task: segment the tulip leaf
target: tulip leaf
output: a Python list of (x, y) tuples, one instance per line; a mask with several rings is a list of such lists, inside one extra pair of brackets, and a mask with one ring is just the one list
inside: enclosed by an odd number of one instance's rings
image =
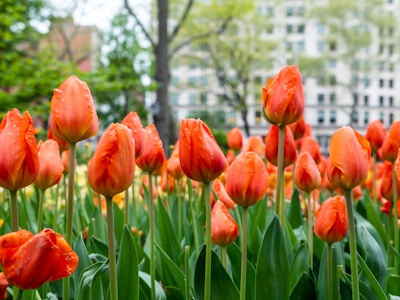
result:
[[(239, 299), (239, 293), (238, 289), (222, 265), (217, 255), (212, 250), (211, 267), (211, 300), (230, 299)], [(194, 283), (196, 298), (196, 300), (203, 300), (204, 298), (205, 265), (205, 258), (206, 254), (204, 245), (195, 266)]]
[(89, 253), (96, 253), (101, 255), (105, 257), (108, 257), (108, 246), (100, 240), (92, 236), (89, 240), (89, 242), (88, 249)]
[[(305, 299), (310, 300), (317, 299), (316, 289), (314, 280), (311, 277), (308, 273), (303, 272), (300, 277), (296, 285), (292, 291), (290, 295), (290, 299), (296, 300), (301, 299)], [(331, 298), (334, 299), (336, 298)]]
[[(139, 299), (143, 300), (144, 299), (150, 299), (151, 291), (151, 278), (149, 274), (139, 271), (140, 287), (140, 294)], [(156, 298), (158, 300), (166, 300), (167, 298), (165, 293), (161, 285), (156, 281), (155, 284), (156, 292), (155, 290)]]
[(391, 274), (387, 276), (385, 290), (386, 288), (386, 293), (393, 295), (400, 296), (400, 276), (395, 274)]
[(115, 237), (116, 241), (120, 241), (122, 237), (123, 233), (124, 225), (124, 216), (122, 211), (114, 201), (113, 202), (114, 222), (114, 227)]
[(265, 233), (259, 255), (256, 270), (256, 278), (255, 282), (256, 286), (256, 300), (269, 299), (280, 299), (284, 300), (289, 299), (289, 284), (288, 280), (289, 276), (289, 269), (284, 236), (281, 225), (276, 215), (275, 215), (268, 227)]
[(292, 198), (289, 206), (286, 212), (286, 218), (294, 230), (295, 229), (299, 227), (303, 224), (303, 221), (301, 209), (299, 196), (299, 192), (297, 188), (294, 188)]
[(359, 253), (358, 255), (358, 261), (365, 276), (369, 281), (371, 285), (371, 288), (379, 300), (383, 300), (387, 299), (385, 293), (382, 288), (381, 286), (375, 277), (373, 272), (369, 269), (367, 264), (363, 259)]
[(137, 253), (134, 241), (130, 230), (128, 226), (124, 226), (123, 233), (121, 240), (119, 253), (117, 263), (118, 287), (118, 297), (121, 299), (126, 299), (139, 300), (139, 276)]
[[(318, 289), (318, 299), (328, 299), (327, 291), (328, 283), (327, 273), (328, 267), (328, 262), (327, 253), (328, 247), (326, 243), (324, 243), (324, 248), (320, 263), (319, 269), (317, 289)], [(332, 246), (332, 299), (339, 299), (339, 290), (338, 271), (337, 265), (338, 267), (338, 254), (341, 250), (340, 243), (333, 243)]]
[(300, 245), (295, 253), (295, 254), (290, 267), (289, 286), (290, 291), (291, 293), (296, 286), (299, 280), (302, 278), (303, 274), (308, 272), (310, 268), (309, 261), (309, 253), (307, 245), (304, 241), (300, 241)]
[(101, 276), (106, 274), (108, 271), (108, 264), (102, 263), (95, 263), (84, 270), (81, 274), (78, 285), (75, 292), (76, 295), (75, 299), (78, 300), (105, 299), (104, 294), (105, 289), (101, 281)]
[(76, 287), (78, 285), (81, 274), (85, 269), (91, 265), (93, 265), (91, 261), (83, 240), (82, 235), (80, 235), (77, 240), (74, 247), (74, 251), (75, 251), (79, 258), (79, 262), (77, 267), (73, 274), (74, 282)]
[(387, 236), (385, 228), (382, 222), (376, 209), (375, 208), (373, 203), (370, 197), (366, 196), (367, 197), (363, 197), (362, 203), (365, 208), (366, 214), (366, 216), (368, 220), (374, 227), (378, 233), (384, 245), (388, 244), (387, 243)]

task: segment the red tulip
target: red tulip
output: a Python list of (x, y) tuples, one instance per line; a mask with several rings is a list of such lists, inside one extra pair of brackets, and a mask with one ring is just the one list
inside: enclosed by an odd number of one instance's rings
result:
[(336, 131), (333, 135), (330, 142), (330, 160), (327, 169), (327, 176), (333, 186), (349, 190), (363, 183), (368, 174), (370, 155), (371, 157), (371, 149), (368, 141), (364, 138), (355, 130), (348, 126), (344, 126)]
[(212, 243), (221, 246), (226, 246), (230, 244), (235, 241), (238, 236), (239, 232), (238, 225), (231, 215), (227, 207), (221, 201), (217, 201), (214, 205), (212, 209), (211, 218), (211, 233)]
[(79, 258), (62, 236), (50, 229), (46, 229), (35, 235), (26, 230), (21, 230), (6, 234), (0, 237), (0, 261), (3, 271), (7, 278), (9, 283), (22, 289), (35, 289), (47, 282), (55, 281), (68, 276), (72, 274), (78, 265)]
[(382, 152), (382, 155), (383, 159), (388, 161), (392, 163), (396, 160), (398, 154), (398, 150), (400, 147), (400, 121), (396, 121), (391, 125), (381, 148)]
[(302, 80), (300, 72), (297, 66), (293, 65), (294, 66), (284, 66), (274, 77), (270, 78), (265, 87), (262, 88), (263, 113), (265, 118), (269, 123), (280, 126), (284, 126), (296, 122), (303, 116), (304, 110), (304, 94)]
[(88, 182), (92, 189), (102, 195), (107, 197), (111, 197), (129, 188), (133, 181), (135, 170), (135, 150), (134, 141), (131, 136), (129, 128), (121, 124), (118, 123), (110, 125), (100, 138), (98, 145), (89, 163), (88, 174)]
[(382, 145), (385, 139), (386, 135), (386, 129), (385, 127), (380, 120), (376, 120), (368, 124), (365, 137), (370, 143), (372, 150), (372, 151), (376, 152)]
[(39, 165), (39, 173), (34, 183), (40, 189), (44, 190), (56, 184), (61, 180), (64, 169), (64, 166), (60, 156), (60, 153), (58, 144), (54, 139), (49, 139), (44, 142), (40, 140), (38, 145)]
[(142, 153), (140, 157), (135, 161), (141, 170), (145, 172), (152, 173), (160, 170), (164, 165), (166, 161), (165, 152), (164, 154), (163, 144), (161, 140), (157, 130), (154, 124), (149, 124), (144, 130), (144, 143), (142, 149)]
[(51, 101), (50, 127), (54, 135), (58, 138), (69, 143), (76, 143), (79, 141), (87, 139), (97, 134), (98, 130), (98, 119), (91, 93), (86, 83), (80, 80), (75, 76), (71, 76), (56, 89), (54, 89), (54, 94)]
[(296, 163), (294, 174), (294, 180), (297, 187), (301, 190), (308, 193), (319, 187), (321, 183), (321, 175), (319, 170), (314, 160), (311, 155), (307, 152), (302, 152), (299, 156)]
[[(390, 201), (394, 201), (393, 194), (393, 180), (392, 165), (390, 162), (386, 161), (384, 163), (384, 168), (381, 185), (380, 186), (380, 190), (381, 196)], [(398, 198), (400, 195), (400, 184), (399, 177), (397, 177), (397, 192)]]
[(182, 170), (189, 178), (200, 182), (207, 183), (218, 177), (223, 173), (227, 166), (227, 161), (223, 153), (206, 124), (199, 119), (184, 119), (181, 123), (179, 141), (179, 153)]
[[(277, 167), (278, 157), (278, 148), (279, 130), (279, 126), (271, 125), (269, 130), (265, 138), (265, 156), (268, 161)], [(297, 157), (297, 153), (295, 141), (292, 132), (288, 127), (284, 127), (284, 159), (283, 166), (284, 168), (292, 164), (296, 161)]]
[(256, 152), (243, 152), (238, 155), (231, 165), (226, 176), (226, 190), (231, 199), (239, 205), (243, 207), (248, 207), (253, 205), (260, 201), (266, 194), (268, 187), (268, 182), (269, 176), (262, 158)]
[(34, 132), (34, 128), (32, 119), (29, 113), (25, 112), (23, 117), (17, 109), (11, 109), (4, 117), (0, 125), (0, 186), (11, 191), (15, 191), (25, 187), (32, 183), (37, 177), (39, 170), (39, 163), (37, 147)]
[(239, 152), (242, 148), (243, 142), (243, 138), (242, 133), (238, 127), (236, 127), (232, 129), (227, 133), (227, 141), (229, 149)]
[(2, 272), (0, 272), (0, 299), (7, 299), (7, 291), (6, 291), (8, 286), (8, 282), (6, 277), (4, 273)]
[(139, 116), (136, 112), (129, 112), (122, 121), (121, 123), (125, 125), (131, 129), (132, 136), (135, 141), (135, 154), (136, 158), (139, 157), (142, 151), (142, 146), (144, 142), (143, 138), (144, 134), (143, 132), (143, 128), (140, 117)]
[(345, 200), (343, 196), (335, 196), (329, 198), (324, 201), (320, 207), (315, 213), (314, 233), (322, 240), (329, 244), (340, 241), (346, 236), (348, 229), (348, 220), (347, 215), (346, 204)]

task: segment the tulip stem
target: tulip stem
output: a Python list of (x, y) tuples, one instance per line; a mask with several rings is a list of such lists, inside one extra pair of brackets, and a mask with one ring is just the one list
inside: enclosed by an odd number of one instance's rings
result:
[(307, 212), (308, 214), (308, 240), (309, 254), (309, 258), (310, 268), (312, 271), (313, 267), (313, 217), (312, 204), (310, 192), (306, 194), (308, 206)]
[(102, 195), (100, 194), (98, 194), (97, 213), (98, 223), (97, 221), (98, 227), (99, 232), (98, 232), (100, 240), (103, 241), (104, 241), (104, 231), (103, 220), (102, 207), (102, 203), (101, 198), (102, 200)]
[(221, 261), (223, 266), (227, 271), (227, 247), (225, 246), (221, 246)]
[(329, 243), (327, 245), (327, 286), (328, 284), (327, 290), (328, 300), (332, 300), (333, 284), (332, 279), (333, 281), (332, 272), (332, 245), (333, 244)]
[(377, 183), (376, 164), (377, 156), (376, 151), (373, 151), (372, 156), (373, 154), (373, 196), (374, 204), (376, 205), (378, 201), (377, 198)]
[[(23, 291), (25, 290), (21, 289), (18, 289), (16, 292), (15, 300), (20, 300), (22, 299)], [(14, 290), (15, 292), (15, 289)]]
[(191, 300), (190, 293), (191, 281), (190, 262), (190, 254), (189, 247), (188, 245), (184, 247), (185, 259), (185, 300)]
[(134, 223), (137, 228), (139, 224), (139, 223), (137, 219), (137, 203), (135, 193), (135, 177), (131, 186), (132, 194), (132, 199), (133, 213)]
[(19, 227), (18, 222), (18, 205), (17, 194), (17, 190), (13, 191), (10, 191), (11, 209), (12, 228), (12, 231), (18, 231)]
[(284, 156), (284, 134), (285, 126), (279, 126), (278, 149), (277, 175), (276, 192), (276, 201), (275, 211), (276, 213), (279, 217), (281, 224), (282, 228), (284, 228), (284, 215), (285, 213), (283, 189), (283, 178), (284, 170), (283, 166)]
[(211, 284), (211, 213), (210, 190), (210, 183), (208, 182), (203, 184), (203, 190), (206, 209), (206, 250), (205, 273), (204, 296), (205, 300), (210, 300)]
[(151, 299), (154, 300), (156, 299), (155, 288), (155, 244), (154, 246), (155, 240), (155, 232), (154, 234), (155, 226), (154, 209), (153, 188), (153, 177), (151, 173), (149, 173), (149, 186), (150, 218), (150, 265), (151, 287)]
[(346, 203), (348, 220), (348, 227), (350, 246), (351, 269), (352, 289), (352, 300), (359, 300), (359, 285), (358, 279), (357, 256), (357, 250), (356, 239), (355, 226), (353, 210), (353, 205), (352, 194), (351, 190), (345, 190)]
[(111, 196), (106, 197), (107, 211), (107, 215), (108, 237), (108, 255), (109, 261), (110, 283), (110, 300), (117, 300), (118, 298), (117, 272), (116, 268), (115, 241), (114, 234), (115, 236), (114, 229), (114, 220), (113, 201)]
[(125, 190), (124, 209), (124, 225), (129, 225), (129, 188)]
[[(65, 229), (66, 241), (70, 246), (72, 243), (73, 218), (74, 194), (74, 186), (76, 155), (76, 143), (69, 143), (70, 156), (69, 157), (68, 185), (67, 197), (66, 206), (66, 227)], [(63, 299), (69, 299), (69, 294), (70, 278), (66, 276), (63, 280)]]
[(43, 224), (43, 204), (44, 200), (45, 190), (41, 189), (40, 190), (39, 200), (38, 207), (38, 217), (37, 232), (39, 232), (42, 230)]
[(195, 211), (193, 205), (194, 199), (192, 183), (190, 178), (187, 178), (188, 193), (189, 201), (189, 206), (191, 217), (193, 229), (194, 239), (194, 243), (196, 254), (198, 257), (199, 255), (199, 244), (197, 226), (197, 222), (195, 222), (195, 217), (194, 215)]
[[(398, 254), (400, 250), (399, 245), (399, 236), (398, 217), (398, 213), (397, 204), (398, 200), (397, 189), (397, 178), (395, 170), (394, 163), (392, 163), (392, 177), (393, 197), (393, 209), (394, 215), (393, 219), (394, 247)], [(395, 274), (399, 274), (399, 260), (397, 256), (394, 256), (394, 264)]]
[[(58, 232), (57, 227), (57, 216), (58, 204), (59, 196), (60, 184), (57, 184), (56, 188), (55, 197), (54, 209), (53, 216), (53, 230), (57, 232)], [(65, 180), (65, 176), (63, 174), (63, 180)]]
[(241, 258), (241, 272), (240, 293), (240, 300), (245, 300), (246, 298), (246, 283), (247, 261), (247, 232), (248, 230), (247, 225), (248, 221), (247, 223), (248, 214), (247, 207), (243, 207), (242, 210), (242, 244), (241, 248), (242, 253)]
[[(180, 180), (177, 180), (176, 183), (177, 187), (177, 191), (178, 209), (178, 240), (180, 244), (182, 240), (182, 208), (181, 189), (181, 184)], [(168, 178), (167, 180), (167, 185), (168, 183)]]

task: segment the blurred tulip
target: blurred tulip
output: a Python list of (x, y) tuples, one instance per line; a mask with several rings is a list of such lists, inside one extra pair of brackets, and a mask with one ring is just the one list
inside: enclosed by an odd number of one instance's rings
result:
[(69, 143), (76, 143), (79, 141), (84, 140), (96, 135), (98, 131), (98, 119), (91, 93), (87, 84), (73, 75), (61, 83), (61, 85), (55, 90), (50, 104), (51, 108), (50, 123), (50, 127), (54, 135), (58, 138)]
[(265, 86), (262, 89), (262, 101), (263, 107), (262, 107), (264, 118), (270, 123), (279, 126), (283, 126), (288, 125), (297, 121), (303, 116), (304, 110), (304, 94), (302, 80), (300, 72), (297, 66), (293, 65), (294, 66), (284, 66), (276, 75), (269, 79)]
[(163, 166), (166, 161), (165, 152), (164, 154), (163, 144), (161, 140), (157, 130), (154, 124), (148, 124), (144, 130), (144, 143), (142, 149), (142, 154), (137, 158), (136, 163), (141, 170), (148, 173), (153, 173), (160, 170)]
[(46, 229), (35, 235), (26, 230), (21, 230), (6, 234), (0, 237), (0, 243), (2, 246), (0, 249), (0, 261), (3, 271), (7, 278), (9, 283), (21, 289), (34, 289), (38, 288), (47, 282), (55, 281), (68, 276), (72, 274), (78, 265), (79, 258), (62, 236), (51, 229)]
[[(279, 126), (271, 125), (269, 130), (265, 137), (265, 156), (268, 161), (277, 167), (278, 159), (278, 153), (279, 131)], [(297, 158), (297, 154), (296, 145), (291, 131), (288, 127), (284, 127), (284, 148), (283, 165), (283, 169), (295, 162)]]
[(69, 170), (70, 151), (68, 150), (70, 149), (66, 150), (61, 153), (61, 157), (64, 168), (64, 174), (67, 174)]
[(64, 169), (64, 166), (60, 156), (60, 153), (58, 144), (55, 140), (49, 139), (44, 142), (40, 140), (38, 145), (39, 167), (39, 172), (34, 183), (40, 189), (44, 190), (56, 184), (61, 180)]
[(32, 119), (29, 113), (25, 112), (23, 117), (17, 109), (13, 109), (5, 115), (0, 124), (0, 186), (11, 191), (15, 191), (25, 187), (33, 183), (37, 176), (39, 171), (39, 161), (36, 141), (34, 134), (34, 128)]
[(47, 139), (51, 139), (56, 141), (58, 144), (60, 152), (62, 152), (68, 149), (69, 147), (69, 146), (68, 142), (62, 140), (56, 137), (53, 133), (50, 127), (48, 130), (48, 132)]
[(263, 160), (256, 152), (243, 152), (239, 154), (230, 167), (226, 176), (226, 190), (228, 194), (235, 203), (243, 207), (248, 207), (253, 205), (260, 201), (266, 194), (268, 186), (268, 179), (269, 177)]
[(109, 126), (103, 134), (100, 139), (96, 149), (89, 163), (88, 174), (88, 180), (89, 184), (93, 190), (106, 197), (111, 197), (129, 188), (133, 181), (135, 170), (135, 150), (134, 141), (131, 136), (130, 130), (124, 125), (116, 123)]
[(175, 191), (175, 179), (165, 168), (165, 170), (161, 176), (160, 185), (160, 187), (162, 191), (167, 193), (171, 193)]
[(316, 163), (317, 164), (319, 164), (320, 161), (322, 156), (320, 146), (317, 140), (311, 136), (307, 136), (302, 139), (301, 147), (300, 149), (300, 153), (304, 152), (308, 152), (312, 157)]
[[(388, 215), (389, 215), (392, 207), (392, 202), (384, 199), (382, 201), (382, 206), (380, 207), (380, 211), (385, 214)], [(399, 213), (400, 209), (400, 201), (397, 201), (397, 210)], [(393, 211), (392, 214), (393, 216)], [(399, 214), (398, 215), (399, 217)]]
[(304, 192), (309, 193), (320, 186), (321, 182), (321, 175), (319, 170), (314, 160), (311, 155), (307, 152), (302, 152), (299, 156), (296, 163), (294, 176), (294, 180), (297, 187)]
[(143, 128), (140, 117), (139, 116), (136, 112), (129, 112), (121, 122), (121, 123), (125, 125), (131, 129), (132, 138), (134, 139), (135, 143), (135, 155), (137, 159), (141, 154), (142, 150), (142, 146), (144, 142), (144, 137)]
[[(380, 190), (381, 196), (387, 200), (394, 202), (393, 185), (393, 178), (392, 165), (390, 162), (386, 161), (384, 163), (384, 171), (382, 177), (382, 181), (380, 186)], [(400, 195), (400, 184), (399, 177), (397, 177), (397, 195)]]
[(329, 244), (340, 241), (347, 235), (348, 227), (348, 220), (346, 212), (346, 203), (344, 197), (340, 196), (335, 196), (329, 198), (324, 201), (320, 207), (315, 213), (314, 233), (322, 240)]
[[(144, 174), (141, 178), (140, 189), (140, 191), (139, 191), (142, 198), (144, 199), (145, 195), (144, 190), (144, 186), (149, 192), (150, 188), (149, 183), (149, 178), (148, 174)], [(153, 180), (152, 185), (152, 190), (153, 196), (152, 194), (152, 199), (157, 199), (159, 195), (158, 191), (157, 186)]]
[(259, 135), (255, 135), (257, 136), (250, 136), (246, 141), (243, 147), (242, 152), (250, 152), (248, 151), (254, 152), (261, 156), (265, 155), (264, 154), (264, 143), (261, 136)]
[(222, 201), (227, 208), (230, 209), (234, 208), (236, 205), (236, 204), (229, 196), (223, 183), (218, 179), (218, 178), (214, 180), (212, 186), (219, 200)]
[(229, 166), (232, 163), (236, 156), (235, 155), (234, 151), (230, 149), (229, 149), (226, 154), (226, 158)]
[(191, 179), (205, 183), (208, 183), (222, 174), (227, 166), (227, 161), (223, 153), (210, 130), (204, 122), (199, 119), (183, 119), (181, 123), (179, 141), (179, 153), (182, 170)]
[(170, 174), (174, 179), (178, 180), (184, 176), (186, 174), (184, 174), (180, 163), (179, 152), (179, 140), (175, 145), (174, 149), (172, 152), (170, 157), (167, 162), (167, 167), (166, 169), (169, 175)]
[(330, 163), (328, 164), (327, 173), (328, 178), (333, 186), (342, 188), (346, 190), (350, 190), (356, 186), (363, 183), (368, 174), (369, 165), (369, 161), (371, 154), (371, 149), (368, 141), (364, 138), (355, 130), (348, 126), (344, 126), (336, 131), (333, 135), (330, 142)]
[(392, 163), (396, 160), (398, 154), (398, 150), (400, 147), (400, 120), (393, 123), (392, 124), (386, 136), (382, 146), (381, 148), (382, 152), (382, 158)]
[(366, 132), (365, 137), (370, 143), (372, 151), (375, 152), (382, 146), (386, 136), (386, 129), (382, 122), (380, 120), (376, 120), (374, 121), (369, 123)]
[(0, 299), (7, 299), (7, 292), (8, 282), (6, 277), (4, 273), (2, 272), (0, 272)]
[(227, 142), (229, 149), (234, 150), (232, 151), (238, 152), (242, 149), (243, 143), (243, 138), (241, 130), (237, 127), (236, 127), (232, 129), (227, 133)]
[(238, 225), (231, 215), (227, 207), (221, 201), (217, 201), (212, 209), (211, 218), (211, 229), (212, 243), (221, 246), (226, 246), (234, 242), (238, 236), (239, 232)]
[(306, 124), (303, 116), (300, 119), (295, 122), (288, 125), (291, 130), (293, 134), (293, 136), (296, 141), (304, 136), (306, 132)]

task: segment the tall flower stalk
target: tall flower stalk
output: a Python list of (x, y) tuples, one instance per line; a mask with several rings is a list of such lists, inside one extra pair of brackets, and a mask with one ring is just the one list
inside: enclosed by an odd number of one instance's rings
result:
[(283, 183), (284, 177), (283, 179), (284, 171), (283, 163), (284, 155), (284, 133), (285, 127), (280, 125), (279, 129), (278, 148), (278, 153), (277, 176), (276, 193), (276, 197), (275, 206), (276, 204), (275, 211), (276, 213), (279, 217), (282, 227), (284, 226), (285, 207), (283, 188)]

